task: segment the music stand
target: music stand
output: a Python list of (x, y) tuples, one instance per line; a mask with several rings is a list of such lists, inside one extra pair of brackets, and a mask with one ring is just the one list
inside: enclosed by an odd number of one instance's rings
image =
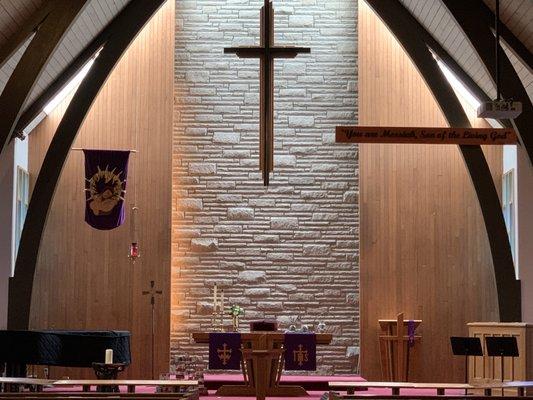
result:
[(457, 356), (465, 356), (465, 384), (469, 383), (468, 382), (468, 356), (483, 356), (483, 352), (480, 339), (476, 337), (450, 337), (451, 345), (452, 349), (452, 353)]
[(503, 384), (504, 378), (504, 357), (518, 357), (519, 354), (516, 337), (507, 336), (497, 337), (489, 336), (485, 338), (486, 342), (487, 350), (489, 356), (497, 357), (501, 357), (501, 380)]

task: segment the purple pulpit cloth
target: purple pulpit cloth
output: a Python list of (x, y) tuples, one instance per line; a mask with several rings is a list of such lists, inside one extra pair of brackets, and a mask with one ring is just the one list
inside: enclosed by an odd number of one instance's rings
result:
[(86, 200), (85, 221), (94, 228), (100, 230), (109, 230), (114, 229), (122, 225), (125, 219), (125, 213), (124, 200), (126, 188), (129, 155), (130, 151), (92, 150), (83, 150), (85, 157), (85, 186)]
[(237, 370), (241, 369), (241, 359), (242, 355), (241, 350), (241, 337), (240, 333), (234, 332), (228, 333), (209, 333), (209, 369), (220, 370)]
[(293, 370), (312, 371), (316, 370), (316, 335), (313, 333), (285, 333), (284, 341), (285, 357), (285, 370)]

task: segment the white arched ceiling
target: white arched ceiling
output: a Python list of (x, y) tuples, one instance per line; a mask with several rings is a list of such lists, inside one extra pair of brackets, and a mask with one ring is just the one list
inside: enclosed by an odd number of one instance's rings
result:
[[(496, 94), (495, 86), (486, 69), (466, 36), (444, 5), (441, 0), (400, 0), (413, 15), (434, 37), (490, 97), (494, 98)], [(68, 32), (58, 47), (37, 83), (30, 96), (27, 106), (45, 90), (96, 35), (116, 16), (130, 0), (90, 0), (87, 6)], [(533, 48), (533, 0), (500, 0), (501, 20), (524, 44), (531, 52)], [(17, 31), (33, 13), (41, 7), (44, 0), (0, 0), (0, 48), (13, 33)], [(524, 67), (517, 58), (511, 55), (511, 60), (530, 95), (533, 90), (531, 71)], [(2, 90), (16, 64), (20, 58), (25, 46), (23, 46), (0, 71), (0, 91)], [(490, 8), (494, 9), (495, 0), (483, 0)]]
[(430, 0), (426, 1), (414, 0), (399, 0), (411, 13), (457, 62), (463, 69), (485, 92), (489, 97), (494, 98), (496, 95), (496, 88), (486, 68), (468, 39), (452, 15), (440, 0)]
[[(531, 52), (533, 52), (533, 0), (500, 0), (500, 19), (502, 23), (506, 25), (509, 29), (526, 47)], [(495, 13), (496, 0), (483, 0), (488, 7)]]
[(34, 13), (40, 8), (44, 1), (42, 0), (0, 0), (0, 48), (4, 45), (11, 36), (20, 29), (33, 13)]
[(13, 72), (15, 68), (32, 39), (34, 35), (31, 35), (25, 42), (11, 57), (0, 69), (0, 93), (2, 92), (9, 78)]
[[(27, 106), (41, 94), (82, 51), (129, 2), (129, 0), (89, 0), (88, 4), (61, 41), (34, 88), (26, 105)], [(0, 0), (0, 47), (4, 43), (7, 37), (20, 27), (29, 16), (42, 4), (42, 0)], [(21, 55), (21, 49), (11, 59), (6, 67), (0, 70), (0, 90), (3, 89), (13, 69)]]
[(525, 65), (522, 60), (518, 58), (512, 50), (503, 42), (502, 46), (505, 52), (513, 66), (525, 89), (531, 101), (533, 102), (533, 73)]

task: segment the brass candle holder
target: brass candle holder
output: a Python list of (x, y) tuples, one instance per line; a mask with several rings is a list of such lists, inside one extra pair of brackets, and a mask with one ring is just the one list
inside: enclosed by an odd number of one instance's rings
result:
[(212, 327), (213, 331), (218, 332), (224, 332), (224, 292), (222, 289), (220, 292), (220, 296), (217, 295), (217, 287), (215, 284), (214, 291), (213, 302), (212, 323)]

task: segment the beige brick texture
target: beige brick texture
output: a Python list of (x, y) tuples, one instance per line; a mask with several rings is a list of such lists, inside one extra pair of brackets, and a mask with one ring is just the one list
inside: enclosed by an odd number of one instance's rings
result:
[(190, 332), (210, 329), (211, 323), (211, 292), (214, 282), (222, 286), (230, 302), (243, 306), (247, 310), (241, 326), (257, 318), (277, 318), (286, 329), (291, 318), (299, 318), (303, 324), (314, 325), (323, 320), (334, 337), (332, 345), (318, 348), (319, 373), (348, 373), (352, 369), (346, 355), (347, 347), (359, 345), (359, 262), (358, 153), (357, 146), (334, 144), (335, 125), (357, 123), (357, 0), (274, 0), (276, 39), (278, 45), (298, 45), (311, 47), (313, 53), (290, 60), (277, 60), (275, 66), (275, 171), (269, 188), (264, 188), (258, 166), (259, 69), (257, 60), (243, 60), (223, 53), (223, 47), (259, 44), (259, 10), (263, 2), (256, 0), (176, 0), (175, 107), (173, 140), (172, 297), (171, 343), (172, 354), (191, 353), (207, 355), (207, 349), (192, 342)]

